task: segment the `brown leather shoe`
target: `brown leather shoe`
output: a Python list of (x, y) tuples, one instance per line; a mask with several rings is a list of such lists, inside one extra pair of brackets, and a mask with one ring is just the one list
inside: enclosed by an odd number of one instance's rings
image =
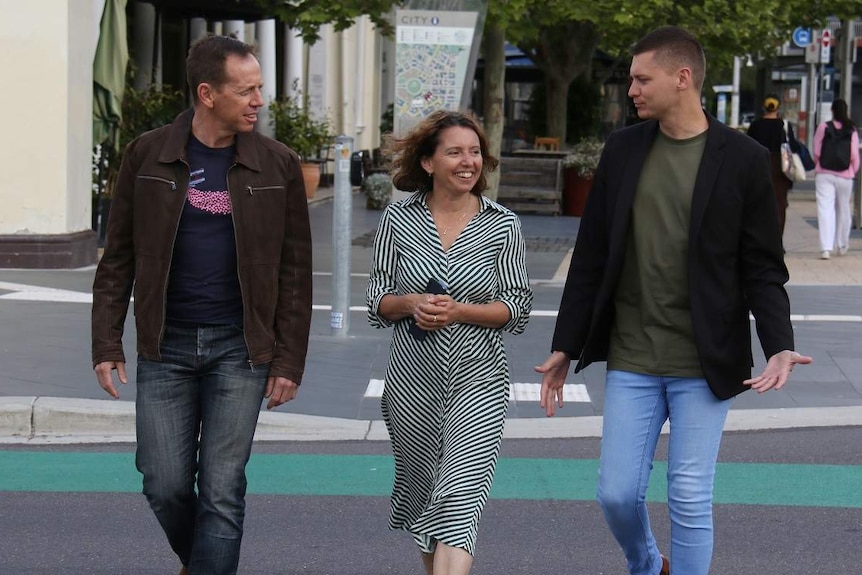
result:
[(662, 562), (662, 566), (659, 575), (669, 575), (670, 573), (670, 563), (668, 558), (663, 555), (661, 555)]
[(188, 571), (187, 571), (186, 567), (182, 567), (180, 572), (179, 575), (188, 575)]

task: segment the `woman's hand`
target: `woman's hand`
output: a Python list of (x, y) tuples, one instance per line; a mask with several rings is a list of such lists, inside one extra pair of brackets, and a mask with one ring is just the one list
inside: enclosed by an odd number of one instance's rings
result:
[(438, 330), (458, 321), (460, 304), (454, 300), (448, 295), (437, 295), (423, 294), (422, 300), (418, 301), (413, 314), (414, 319), (419, 327), (426, 331), (431, 331)]

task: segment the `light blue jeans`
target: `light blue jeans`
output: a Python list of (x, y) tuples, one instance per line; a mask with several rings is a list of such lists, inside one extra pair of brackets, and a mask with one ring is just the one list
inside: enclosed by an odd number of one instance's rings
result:
[(704, 379), (654, 376), (612, 370), (607, 373), (598, 489), (597, 495), (609, 528), (624, 552), (630, 575), (657, 575), (661, 567), (660, 553), (651, 529), (645, 498), (656, 447), (662, 426), (666, 420), (670, 421), (668, 468), (668, 503), (671, 526), (670, 558), (673, 572), (685, 575), (708, 575), (713, 547), (712, 499), (714, 473), (723, 427), (732, 400), (717, 400)]
[(138, 360), (136, 409), (137, 419), (137, 468), (143, 475), (143, 490), (174, 551), (192, 575), (232, 575), (237, 571), (242, 536), (247, 482), (245, 472), (267, 379), (268, 365), (250, 367), (242, 330), (233, 326), (176, 327), (167, 325), (160, 349), (163, 361)]

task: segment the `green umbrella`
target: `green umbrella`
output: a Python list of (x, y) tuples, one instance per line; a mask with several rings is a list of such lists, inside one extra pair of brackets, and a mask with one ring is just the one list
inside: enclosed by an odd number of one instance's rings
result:
[(126, 26), (126, 0), (106, 0), (105, 6), (100, 25), (100, 34), (93, 64), (94, 87), (93, 100), (93, 144), (102, 144), (111, 146), (114, 150), (119, 151), (119, 140), (120, 124), (122, 116), (121, 105), (125, 87), (126, 69), (129, 57), (128, 52)]

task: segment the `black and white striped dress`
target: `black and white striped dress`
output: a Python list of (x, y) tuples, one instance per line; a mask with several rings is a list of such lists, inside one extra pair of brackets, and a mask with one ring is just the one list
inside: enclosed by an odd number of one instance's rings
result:
[[(479, 518), (490, 491), (508, 404), (509, 374), (501, 330), (460, 323), (429, 333), (421, 343), (409, 335), (407, 318), (395, 323), (381, 406), (395, 458), (395, 479), (391, 499), (390, 528), (410, 531), (424, 553), (433, 552), (437, 541), (474, 553)], [(510, 319), (502, 329), (515, 333), (524, 332), (533, 302), (525, 261), (525, 248), (519, 220), (513, 212), (481, 196), (479, 213), (469, 222), (448, 251), (444, 251), (422, 192), (388, 206), (381, 217), (375, 239), (373, 262), (367, 291), (368, 319), (375, 328), (393, 325), (377, 313), (381, 299), (388, 294), (423, 293), (430, 277), (443, 281), (456, 301), (477, 304), (501, 301), (510, 309)]]

